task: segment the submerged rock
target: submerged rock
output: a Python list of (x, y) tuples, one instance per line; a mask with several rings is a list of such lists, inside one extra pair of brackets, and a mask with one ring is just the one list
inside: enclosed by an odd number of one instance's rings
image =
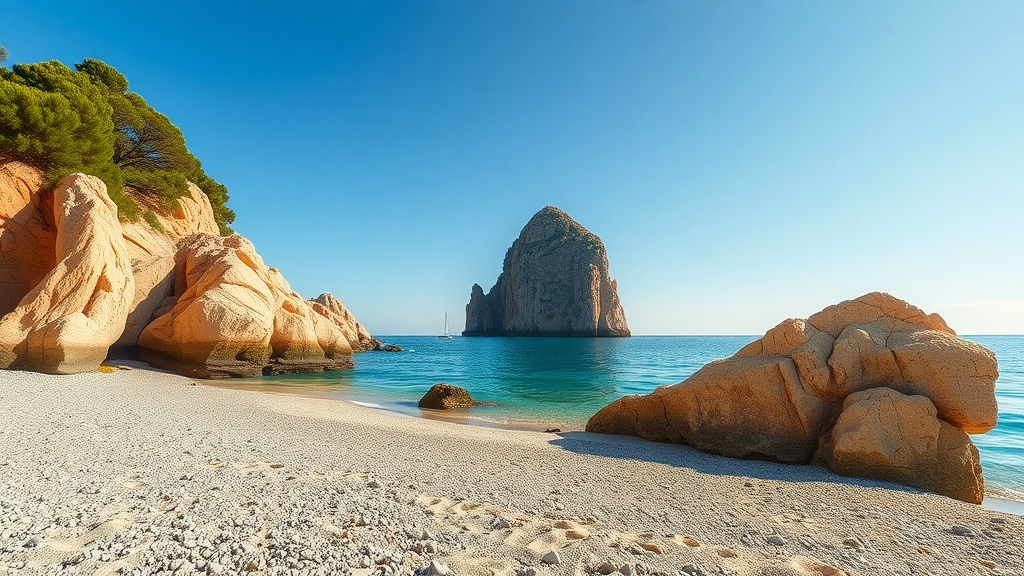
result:
[(419, 400), (418, 406), (422, 408), (427, 408), (445, 410), (460, 408), (471, 407), (474, 403), (468, 391), (463, 388), (445, 383), (439, 383), (432, 386), (428, 392)]
[[(971, 502), (980, 502), (983, 485), (976, 449), (965, 434), (986, 432), (995, 426), (997, 414), (994, 386), (998, 373), (995, 356), (979, 344), (959, 339), (938, 315), (930, 315), (887, 294), (874, 293), (827, 308), (805, 320), (786, 320), (726, 360), (711, 362), (682, 383), (660, 387), (650, 395), (621, 398), (602, 409), (587, 422), (587, 431), (636, 435), (650, 440), (683, 443), (704, 451), (736, 457), (758, 458), (797, 463), (811, 462), (812, 457), (844, 474), (902, 482)], [(889, 430), (903, 421), (926, 424), (927, 437)], [(913, 469), (899, 472), (895, 469), (908, 466)]]
[(486, 295), (480, 285), (474, 285), (466, 310), (467, 318), (464, 336), (536, 336), (630, 336), (617, 293), (617, 283), (610, 278), (607, 252), (599, 237), (589, 231), (559, 209), (549, 206), (535, 214), (506, 253), (502, 271), (496, 283)]

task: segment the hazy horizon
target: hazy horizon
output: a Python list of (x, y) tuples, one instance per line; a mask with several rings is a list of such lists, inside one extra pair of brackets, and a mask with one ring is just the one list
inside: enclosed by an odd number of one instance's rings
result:
[(1024, 2), (932, 3), (915, 1), (839, 3), (672, 2), (370, 2), (298, 6), (267, 2), (179, 2), (170, 7), (118, 1), (99, 3), (5, 1), (0, 43), (10, 52), (4, 65), (58, 59), (69, 66), (86, 58), (102, 59), (124, 73), (134, 90), (179, 127), (208, 174), (229, 186), (236, 230), (307, 299), (331, 291), (374, 335), (440, 334), (447, 311), (452, 333), (461, 333), (472, 284), (489, 289), (498, 277), (505, 252), (533, 214), (547, 204), (559, 207), (604, 240), (630, 329), (644, 335), (759, 335), (788, 317), (805, 318), (831, 304), (881, 290), (943, 317), (958, 334), (1024, 334), (1024, 27)]

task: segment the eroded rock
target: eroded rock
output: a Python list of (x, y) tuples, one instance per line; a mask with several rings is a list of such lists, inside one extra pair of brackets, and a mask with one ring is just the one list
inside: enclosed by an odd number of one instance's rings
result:
[(463, 336), (489, 336), (494, 335), (517, 336), (543, 335), (548, 336), (629, 336), (630, 332), (617, 294), (617, 284), (610, 276), (607, 253), (600, 239), (559, 209), (549, 206), (536, 213), (523, 229), (506, 254), (501, 275), (486, 296), (479, 285), (474, 285), (466, 311), (467, 321)]
[[(29, 244), (30, 249), (24, 252), (17, 248), (12, 266), (32, 253), (40, 253), (40, 259), (49, 266), (50, 254), (54, 263), (47, 273), (20, 299), (15, 308), (0, 319), (0, 367), (61, 374), (96, 370), (105, 358), (109, 347), (123, 331), (134, 291), (134, 281), (129, 256), (121, 234), (116, 206), (107, 194), (105, 185), (96, 177), (73, 173), (57, 184), (52, 195), (52, 209), (55, 241), (50, 251), (45, 244)], [(4, 222), (4, 237), (16, 243), (19, 230), (37, 240), (47, 237), (45, 233), (30, 234), (31, 227), (46, 219), (16, 215)], [(40, 271), (34, 267), (29, 272), (15, 277), (16, 281), (4, 289), (17, 292)], [(37, 211), (45, 208), (46, 200), (38, 198), (38, 192), (28, 190), (34, 198), (24, 203), (24, 210)]]
[(445, 383), (439, 383), (432, 386), (428, 392), (419, 400), (418, 406), (422, 408), (427, 408), (444, 410), (471, 407), (474, 403), (468, 391), (463, 388)]
[[(974, 446), (965, 434), (986, 432), (995, 426), (997, 414), (994, 387), (998, 372), (995, 356), (979, 344), (959, 339), (937, 314), (930, 315), (887, 294), (874, 293), (827, 308), (805, 320), (787, 319), (728, 359), (711, 362), (682, 383), (660, 387), (650, 395), (621, 398), (602, 409), (588, 421), (587, 431), (636, 435), (650, 440), (683, 443), (708, 452), (797, 463), (810, 462), (820, 444), (829, 443), (830, 449), (819, 453), (818, 461), (841, 468), (841, 473), (903, 482), (964, 500), (975, 501), (983, 485)], [(902, 416), (932, 423), (928, 431), (945, 453), (941, 457), (914, 435), (879, 436), (883, 412), (895, 426)], [(926, 401), (935, 413), (926, 418), (917, 404), (884, 396), (893, 407), (882, 410), (883, 400), (867, 401), (857, 394), (880, 388)], [(851, 445), (855, 428), (861, 436), (876, 434), (876, 446), (892, 446), (892, 450), (875, 449), (866, 461)], [(897, 453), (914, 467), (902, 476), (885, 470), (899, 468)]]

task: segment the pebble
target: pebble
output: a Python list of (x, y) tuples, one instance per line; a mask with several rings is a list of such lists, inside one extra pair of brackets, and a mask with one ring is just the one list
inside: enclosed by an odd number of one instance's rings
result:
[(616, 571), (615, 566), (609, 562), (604, 562), (593, 569), (598, 573), (606, 576)]
[(619, 572), (625, 576), (632, 576), (634, 571), (631, 565), (627, 563), (619, 568)]
[(415, 576), (452, 576), (453, 572), (447, 565), (433, 559), (427, 566), (415, 572)]
[(974, 537), (975, 535), (974, 531), (967, 527), (955, 525), (950, 528), (950, 532), (955, 535), (966, 537)]
[(766, 543), (777, 546), (782, 546), (786, 545), (785, 539), (780, 536), (776, 534), (772, 534), (766, 538)]
[(556, 565), (561, 563), (561, 559), (560, 556), (556, 550), (552, 550), (547, 553), (541, 558), (541, 562), (551, 565)]
[(691, 576), (707, 576), (707, 574), (704, 570), (697, 566), (693, 564), (686, 564), (679, 570), (683, 573), (687, 574)]

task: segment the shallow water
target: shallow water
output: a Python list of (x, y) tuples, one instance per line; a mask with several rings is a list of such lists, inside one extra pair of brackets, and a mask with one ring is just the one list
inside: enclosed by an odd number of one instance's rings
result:
[[(579, 430), (593, 413), (623, 395), (650, 393), (656, 386), (678, 383), (712, 360), (728, 357), (757, 336), (713, 336), (635, 337), (623, 339), (555, 338), (454, 338), (450, 340), (418, 336), (395, 336), (382, 339), (405, 348), (403, 353), (358, 353), (352, 371), (267, 377), (247, 382), (232, 381), (232, 385), (258, 385), (299, 392), (314, 392), (415, 416), (458, 418), (477, 424), (540, 429), (550, 426)], [(1024, 336), (964, 336), (991, 349), (1000, 361), (1000, 376), (995, 387), (1000, 410), (998, 427), (987, 434), (972, 437), (979, 449), (989, 491), (1000, 497), (1024, 502)], [(418, 409), (416, 402), (437, 381), (465, 387), (480, 404), (460, 414), (443, 416)]]

